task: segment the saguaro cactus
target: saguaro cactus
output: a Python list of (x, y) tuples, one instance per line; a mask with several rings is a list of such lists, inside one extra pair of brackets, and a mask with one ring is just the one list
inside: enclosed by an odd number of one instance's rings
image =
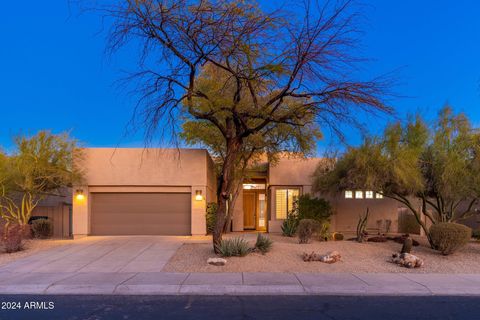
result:
[(413, 241), (410, 237), (406, 237), (405, 239), (400, 253), (410, 253), (412, 248), (413, 242)]

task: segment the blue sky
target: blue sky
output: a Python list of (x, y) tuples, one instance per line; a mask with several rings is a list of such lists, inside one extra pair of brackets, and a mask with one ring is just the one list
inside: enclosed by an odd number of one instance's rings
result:
[[(135, 101), (119, 88), (114, 82), (122, 77), (124, 70), (135, 70), (135, 54), (127, 51), (111, 58), (104, 54), (105, 34), (101, 32), (101, 23), (99, 17), (93, 14), (78, 15), (78, 10), (66, 0), (31, 1), (6, 1), (0, 11), (0, 146), (8, 150), (11, 146), (11, 137), (19, 133), (31, 134), (41, 129), (50, 129), (55, 132), (68, 131), (86, 146), (143, 146), (142, 134), (125, 134), (126, 125), (130, 119)], [(393, 90), (404, 98), (396, 98), (391, 102), (397, 111), (397, 117), (403, 118), (407, 112), (419, 112), (429, 117), (447, 102), (454, 106), (456, 110), (466, 112), (476, 125), (480, 125), (480, 18), (480, 2), (473, 0), (448, 1), (444, 0), (402, 1), (364, 0), (364, 15), (367, 21), (363, 28), (365, 32), (361, 55), (373, 59), (365, 68), (365, 75), (380, 75), (400, 68), (398, 75), (399, 85)], [(388, 119), (380, 118), (369, 122), (369, 130), (379, 132)], [(359, 141), (358, 134), (349, 131), (348, 138), (354, 143)]]

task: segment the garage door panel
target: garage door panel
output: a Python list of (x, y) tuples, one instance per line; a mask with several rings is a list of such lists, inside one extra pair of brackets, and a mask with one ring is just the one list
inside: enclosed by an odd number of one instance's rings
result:
[(191, 202), (189, 193), (94, 193), (92, 196), (92, 214), (91, 233), (95, 235), (188, 235), (191, 233)]

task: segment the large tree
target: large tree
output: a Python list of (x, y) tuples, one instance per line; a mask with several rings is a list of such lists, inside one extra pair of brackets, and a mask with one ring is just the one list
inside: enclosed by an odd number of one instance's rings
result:
[[(283, 130), (294, 131), (305, 126), (327, 126), (338, 134), (343, 123), (356, 123), (360, 112), (390, 112), (382, 100), (386, 83), (378, 79), (358, 80), (353, 75), (358, 74), (357, 61), (350, 53), (356, 51), (357, 37), (357, 13), (351, 1), (327, 1), (323, 4), (306, 2), (284, 6), (282, 10), (266, 11), (253, 1), (227, 0), (124, 0), (102, 9), (114, 20), (110, 34), (109, 49), (117, 50), (131, 40), (141, 47), (139, 70), (129, 80), (136, 79), (141, 96), (138, 109), (148, 137), (169, 126), (176, 133), (179, 118), (185, 118), (215, 127), (221, 136), (224, 152), (219, 181), (217, 221), (213, 236), (214, 246), (221, 241), (226, 215), (227, 203), (235, 188), (235, 165), (249, 140), (275, 131), (281, 135)], [(203, 80), (221, 72), (224, 76), (210, 79), (218, 82), (216, 91), (223, 90), (223, 100), (211, 96)]]
[[(234, 168), (232, 193), (229, 202), (224, 230), (228, 231), (236, 202), (244, 181), (249, 178), (249, 170), (259, 166), (267, 159), (270, 163), (275, 163), (283, 151), (288, 150), (292, 156), (302, 157), (313, 153), (316, 140), (323, 137), (314, 123), (314, 116), (303, 119), (304, 125), (300, 126), (293, 126), (281, 123), (267, 126), (255, 134), (246, 137), (237, 154)], [(200, 145), (207, 148), (212, 156), (216, 165), (217, 173), (220, 178), (227, 153), (226, 141), (217, 126), (208, 121), (199, 120), (187, 115), (183, 121), (180, 136), (187, 144), (196, 146)], [(208, 67), (203, 69), (198, 81), (203, 90), (209, 97), (209, 104), (226, 106), (230, 102), (224, 98), (230, 96), (235, 88), (234, 84), (228, 79), (228, 74), (222, 69)], [(202, 99), (195, 100), (197, 108), (208, 109), (210, 105), (205, 105), (206, 101)]]
[(4, 220), (7, 226), (12, 223), (22, 226), (27, 225), (33, 211), (40, 201), (48, 196), (60, 195), (63, 188), (70, 187), (74, 183), (82, 180), (82, 172), (72, 162), (74, 151), (78, 159), (82, 158), (76, 147), (76, 142), (69, 138), (67, 134), (56, 135), (46, 131), (41, 131), (32, 137), (18, 136), (15, 140), (16, 151), (9, 155), (0, 153), (0, 218)]
[[(480, 131), (472, 127), (467, 117), (463, 114), (454, 114), (450, 107), (444, 107), (439, 113), (437, 120), (430, 126), (418, 116), (411, 118), (405, 125), (399, 122), (389, 125), (381, 137), (369, 137), (361, 146), (349, 149), (336, 161), (320, 165), (315, 173), (314, 187), (316, 191), (337, 193), (344, 190), (365, 189), (377, 190), (385, 196), (397, 200), (412, 212), (430, 240), (428, 224), (434, 224), (440, 222), (458, 222), (477, 214), (475, 207), (480, 198)], [(423, 214), (427, 220), (423, 219)]]

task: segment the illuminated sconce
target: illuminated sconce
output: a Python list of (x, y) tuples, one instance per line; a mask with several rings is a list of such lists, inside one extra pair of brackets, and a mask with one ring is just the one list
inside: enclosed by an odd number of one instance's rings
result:
[(83, 201), (85, 199), (85, 195), (83, 194), (83, 190), (81, 189), (77, 189), (76, 191), (76, 195), (75, 197), (77, 201)]
[(203, 190), (196, 190), (195, 200), (197, 201), (201, 201), (203, 200), (202, 191)]

